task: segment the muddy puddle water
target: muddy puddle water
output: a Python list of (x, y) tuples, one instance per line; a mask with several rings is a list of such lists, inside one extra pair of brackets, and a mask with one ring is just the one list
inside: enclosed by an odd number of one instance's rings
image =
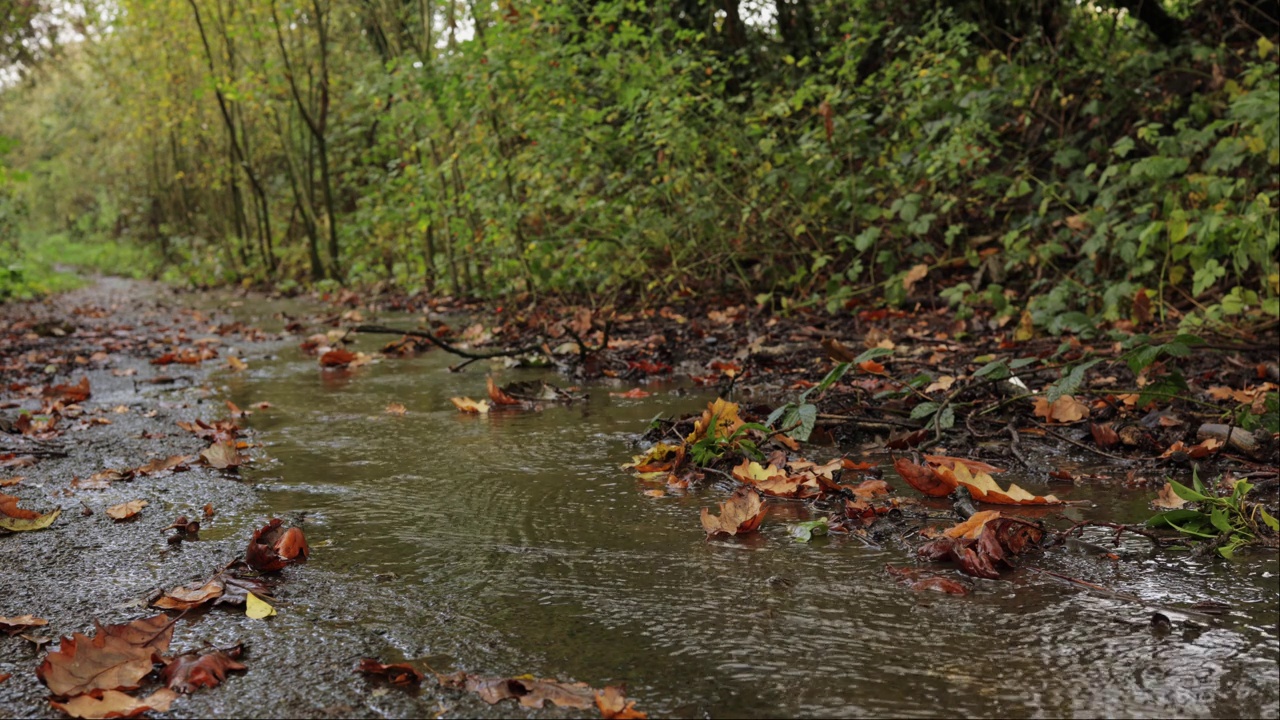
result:
[[(365, 627), (385, 637), (385, 660), (423, 659), (438, 670), (534, 675), (604, 684), (628, 683), (628, 694), (653, 716), (1273, 716), (1279, 711), (1276, 556), (1256, 553), (1231, 562), (1149, 552), (1142, 538), (1124, 541), (1119, 562), (1059, 549), (1038, 565), (1158, 604), (1185, 606), (1208, 599), (1233, 608), (1208, 628), (1189, 626), (1176, 614), (1171, 629), (1151, 627), (1152, 608), (1097, 595), (1029, 570), (1009, 575), (1005, 582), (978, 581), (969, 597), (914, 594), (885, 574), (885, 564), (913, 565), (908, 549), (892, 543), (879, 550), (848, 538), (824, 538), (807, 545), (789, 539), (785, 523), (805, 518), (799, 506), (781, 506), (755, 539), (705, 541), (698, 510), (724, 499), (723, 489), (653, 498), (620, 465), (636, 452), (630, 441), (656, 414), (695, 412), (710, 398), (658, 387), (643, 401), (610, 397), (608, 387), (591, 387), (586, 402), (532, 412), (467, 416), (452, 408), (450, 396), (484, 397), (486, 367), (478, 363), (459, 375), (445, 370), (454, 359), (436, 351), (412, 360), (389, 360), (345, 374), (321, 372), (315, 360), (286, 345), (275, 359), (254, 361), (249, 372), (224, 377), (226, 398), (244, 407), (266, 400), (275, 406), (248, 419), (270, 459), (243, 474), (263, 489), (259, 515), (305, 516), (314, 559), (293, 583), (325, 582), (350, 608), (313, 611)], [(1133, 522), (1148, 514), (1141, 490), (1058, 488), (1054, 492), (1097, 504), (1072, 513)], [(499, 383), (538, 377), (529, 371), (496, 371)], [(404, 417), (384, 412), (392, 401), (407, 407)], [(376, 350), (375, 338), (365, 338), (357, 348)]]

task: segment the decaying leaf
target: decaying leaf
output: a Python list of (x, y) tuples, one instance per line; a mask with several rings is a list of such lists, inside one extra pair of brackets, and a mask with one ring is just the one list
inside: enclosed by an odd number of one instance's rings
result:
[(167, 688), (161, 688), (144, 698), (139, 699), (122, 692), (111, 690), (76, 696), (64, 702), (50, 700), (51, 705), (75, 718), (93, 719), (108, 718), (132, 718), (149, 711), (167, 712), (173, 701), (179, 697), (177, 693)]
[(386, 413), (391, 415), (402, 416), (406, 415), (408, 409), (402, 403), (392, 402), (387, 405), (385, 409)]
[(63, 638), (58, 650), (48, 653), (35, 673), (54, 695), (65, 696), (79, 695), (95, 690), (133, 689), (153, 668), (153, 656), (166, 653), (173, 631), (173, 622), (164, 614), (119, 625), (98, 626), (93, 638), (80, 633)]
[(158, 458), (150, 461), (134, 470), (137, 475), (148, 476), (158, 475), (167, 472), (174, 471), (187, 470), (186, 464), (191, 458), (186, 455), (175, 455), (167, 458)]
[(478, 402), (466, 397), (456, 397), (449, 399), (458, 410), (465, 413), (480, 414), (485, 414), (489, 412), (490, 408), (489, 402), (483, 400)]
[(1186, 505), (1187, 501), (1179, 496), (1175, 493), (1171, 484), (1167, 481), (1160, 490), (1158, 496), (1152, 503), (1154, 507), (1168, 510), (1181, 508)]
[(734, 478), (745, 484), (753, 486), (764, 494), (780, 497), (807, 497), (819, 494), (821, 490), (814, 475), (789, 476), (785, 471), (772, 465), (765, 467), (756, 462), (745, 459), (741, 464), (733, 468), (732, 473)]
[(739, 487), (726, 502), (720, 504), (720, 516), (712, 516), (708, 508), (701, 509), (701, 521), (708, 537), (720, 534), (737, 535), (748, 534), (757, 530), (767, 511), (756, 492), (749, 487)]
[(238, 450), (236, 444), (233, 440), (223, 440), (212, 444), (200, 452), (200, 456), (207, 466), (217, 469), (233, 468), (242, 464), (243, 459)]
[(44, 388), (41, 393), (44, 398), (55, 398), (65, 403), (82, 403), (91, 397), (90, 385), (87, 377), (83, 377), (80, 382), (74, 385), (66, 384), (59, 384)]
[(274, 518), (254, 533), (246, 550), (246, 562), (254, 569), (260, 572), (275, 572), (294, 562), (304, 562), (310, 554), (302, 528), (282, 528), (282, 519)]
[(424, 677), (423, 673), (407, 663), (383, 664), (374, 658), (366, 658), (360, 660), (357, 671), (365, 674), (386, 678), (392, 685), (418, 685)]
[(487, 391), (490, 399), (495, 406), (517, 406), (523, 404), (522, 401), (512, 397), (497, 386), (491, 376), (486, 378), (487, 384)]
[(737, 403), (731, 403), (718, 398), (712, 402), (695, 423), (693, 432), (686, 438), (686, 442), (692, 444), (707, 436), (713, 424), (715, 438), (728, 439), (745, 423), (739, 418), (739, 407)]
[(217, 650), (203, 654), (188, 653), (169, 660), (160, 675), (168, 688), (181, 693), (190, 693), (201, 687), (214, 688), (224, 681), (227, 671), (246, 670), (245, 666), (222, 650)]
[(108, 507), (105, 512), (108, 516), (117, 521), (122, 521), (130, 519), (134, 517), (144, 508), (149, 504), (147, 500), (135, 500)]
[(0, 493), (0, 529), (14, 532), (33, 531), (48, 528), (61, 513), (61, 508), (43, 514), (27, 509), (18, 507), (19, 498)]
[(996, 483), (989, 473), (1000, 469), (980, 462), (942, 456), (925, 456), (929, 461), (927, 465), (919, 465), (905, 458), (897, 458), (894, 463), (895, 469), (908, 483), (921, 492), (932, 497), (940, 497), (948, 494), (958, 485), (965, 485), (975, 500), (995, 504), (1037, 505), (1062, 503), (1053, 495), (1037, 496), (1012, 483), (1006, 491)]
[(346, 367), (354, 363), (358, 357), (356, 353), (340, 348), (327, 351), (321, 355), (319, 361), (321, 366), (327, 368), (333, 368)]
[(28, 614), (26, 615), (11, 617), (6, 617), (0, 616), (0, 631), (12, 636), (20, 633), (35, 627), (46, 626), (49, 621)]
[(223, 595), (225, 588), (222, 582), (216, 576), (198, 587), (184, 586), (177, 587), (167, 591), (159, 598), (152, 603), (153, 607), (176, 610), (185, 610), (199, 606), (217, 599)]
[(977, 577), (996, 579), (1002, 568), (1014, 568), (1012, 557), (1038, 547), (1044, 536), (1044, 529), (1040, 525), (1015, 518), (1004, 517), (999, 512), (989, 511), (979, 513), (949, 529), (940, 537), (918, 548), (917, 553), (920, 558), (932, 561), (950, 560), (956, 562), (962, 572)]
[(647, 720), (647, 714), (635, 709), (635, 701), (626, 699), (625, 694), (625, 688), (617, 686), (607, 686), (595, 695), (595, 702), (604, 720)]
[(1103, 448), (1111, 447), (1120, 441), (1119, 435), (1110, 423), (1100, 424), (1094, 423), (1090, 423), (1089, 427), (1091, 435), (1097, 445)]
[(1070, 395), (1063, 395), (1051, 403), (1045, 397), (1037, 397), (1034, 401), (1034, 415), (1045, 418), (1048, 423), (1072, 423), (1088, 418), (1090, 414), (1089, 406)]

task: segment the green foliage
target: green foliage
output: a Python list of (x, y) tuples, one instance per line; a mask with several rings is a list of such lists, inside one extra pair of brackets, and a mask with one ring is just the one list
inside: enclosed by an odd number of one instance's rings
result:
[(1175, 494), (1185, 501), (1198, 504), (1196, 509), (1175, 509), (1158, 514), (1147, 520), (1147, 525), (1154, 527), (1169, 527), (1190, 538), (1216, 541), (1218, 553), (1229, 560), (1237, 549), (1255, 542), (1261, 530), (1260, 523), (1274, 533), (1280, 530), (1280, 524), (1261, 505), (1245, 500), (1253, 485), (1243, 480), (1237, 481), (1230, 495), (1221, 497), (1209, 493), (1195, 472), (1193, 476), (1193, 487), (1189, 488), (1173, 480), (1168, 480)]
[(1198, 307), (1182, 319), (1187, 328), (1280, 313), (1280, 276), (1273, 266), (1280, 234), (1274, 177), (1280, 162), (1280, 133), (1273, 122), (1280, 86), (1274, 46), (1190, 41), (1179, 47), (1154, 46), (1130, 15), (1090, 4), (1062, 3), (1056, 36), (1025, 22), (1015, 43), (1003, 40), (1014, 26), (978, 9), (1017, 4), (911, 4), (840, 0), (774, 3), (777, 13), (803, 11), (806, 21), (728, 19), (705, 3), (649, 4), (626, 0), (475, 5), (474, 37), (453, 35), (463, 4), (322, 1), (313, 7), (257, 0), (226, 7), (210, 0), (120, 0), (111, 14), (112, 31), (69, 51), (39, 79), (0, 92), (0, 131), (18, 140), (11, 162), (32, 177), (20, 190), (30, 230), (126, 240), (146, 247), (199, 283), (329, 279), (480, 296), (551, 292), (663, 300), (690, 287), (762, 297), (784, 309), (821, 303), (834, 313), (873, 288), (892, 304), (911, 300), (904, 279), (920, 264), (932, 273), (911, 292), (945, 291), (961, 314), (983, 305), (1006, 317), (1027, 308), (1036, 325), (1054, 333), (1091, 333), (1096, 319), (1124, 319), (1139, 289), (1152, 293), (1154, 310), (1189, 297)]
[(762, 459), (763, 455), (748, 433), (753, 432), (769, 433), (769, 428), (758, 423), (744, 423), (728, 436), (721, 437), (717, 432), (718, 416), (713, 416), (705, 435), (691, 445), (689, 451), (691, 459), (698, 465), (708, 465), (730, 453), (742, 453), (754, 459)]

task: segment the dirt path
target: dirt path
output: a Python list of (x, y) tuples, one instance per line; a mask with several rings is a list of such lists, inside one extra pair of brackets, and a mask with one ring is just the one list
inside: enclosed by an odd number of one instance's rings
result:
[[(61, 636), (94, 631), (94, 623), (124, 623), (158, 614), (149, 604), (161, 591), (205, 579), (242, 554), (253, 531), (268, 519), (258, 508), (258, 488), (241, 480), (234, 469), (217, 469), (199, 459), (210, 443), (176, 424), (228, 417), (227, 408), (208, 399), (230, 356), (258, 357), (278, 351), (284, 341), (194, 310), (162, 286), (103, 278), (89, 287), (45, 302), (0, 306), (0, 430), (0, 493), (18, 498), (18, 507), (44, 513), (62, 509), (48, 529), (0, 534), (0, 619), (31, 615), (47, 623), (0, 633), (0, 717), (60, 716), (34, 671)], [(267, 622), (246, 617), (242, 606), (190, 610), (179, 618), (169, 654), (244, 645), (241, 661), (249, 668), (217, 688), (200, 690), (175, 702), (169, 716), (417, 716), (434, 714), (444, 707), (436, 696), (387, 689), (352, 672), (360, 656), (387, 656), (386, 641), (361, 623), (381, 603), (395, 603), (395, 596), (375, 588), (363, 589), (357, 606), (346, 596), (341, 577), (318, 562), (290, 567), (267, 581), (281, 614)], [(106, 509), (140, 499), (147, 503), (133, 519), (116, 522)], [(200, 364), (152, 364), (170, 351), (205, 353)], [(487, 705), (464, 698), (447, 706), (465, 714), (495, 714)], [(187, 536), (168, 528), (180, 515), (200, 522), (199, 534)], [(144, 474), (147, 463), (185, 456), (179, 468)], [(21, 411), (30, 411), (36, 427), (25, 426)], [(243, 451), (250, 462), (262, 452), (251, 446)], [(82, 379), (88, 380), (89, 396), (79, 400)], [(158, 680), (147, 679), (143, 692), (159, 687)], [(303, 522), (302, 514), (285, 520), (290, 524)]]

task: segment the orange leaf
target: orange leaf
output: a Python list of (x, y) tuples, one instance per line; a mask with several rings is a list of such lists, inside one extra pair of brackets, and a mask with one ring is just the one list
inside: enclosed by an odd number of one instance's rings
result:
[(906, 458), (901, 457), (894, 460), (894, 468), (907, 483), (920, 492), (927, 496), (934, 497), (941, 497), (950, 493), (955, 485), (948, 483), (931, 467), (917, 464)]
[(652, 394), (638, 387), (622, 393), (610, 393), (610, 396), (631, 399), (640, 399), (648, 397)]
[(988, 473), (982, 471), (972, 472), (966, 463), (957, 462), (951, 468), (944, 464), (936, 468), (936, 474), (946, 482), (966, 485), (975, 500), (995, 504), (1034, 505), (1062, 503), (1053, 495), (1037, 496), (1012, 483), (1007, 490), (1002, 489)]
[(357, 359), (356, 353), (340, 348), (325, 352), (320, 358), (319, 362), (322, 367), (343, 367), (349, 365)]
[(64, 702), (50, 699), (51, 705), (75, 718), (95, 719), (104, 718), (132, 718), (149, 711), (167, 712), (178, 694), (167, 688), (160, 688), (145, 698), (139, 699), (122, 692), (111, 690), (76, 696)]
[(486, 378), (488, 394), (494, 405), (499, 406), (510, 406), (522, 404), (520, 400), (515, 399), (498, 387), (497, 387), (491, 376)]
[(712, 516), (708, 508), (701, 509), (701, 521), (708, 537), (720, 534), (736, 535), (748, 534), (757, 530), (767, 511), (756, 492), (748, 487), (739, 487), (726, 502), (720, 504), (720, 516)]
[(458, 398), (449, 398), (458, 410), (465, 413), (480, 414), (485, 414), (489, 412), (490, 407), (488, 402), (483, 400), (478, 402), (466, 397)]
[(872, 374), (884, 374), (884, 365), (874, 360), (867, 360), (857, 364), (857, 367), (864, 372)]
[(1051, 404), (1045, 397), (1037, 397), (1034, 402), (1035, 406), (1033, 414), (1045, 418), (1048, 423), (1072, 423), (1088, 418), (1090, 413), (1089, 407), (1070, 395), (1062, 395)]
[(944, 536), (951, 538), (961, 538), (976, 539), (982, 532), (987, 522), (1001, 516), (1000, 511), (981, 511), (975, 513), (968, 519), (944, 531)]

